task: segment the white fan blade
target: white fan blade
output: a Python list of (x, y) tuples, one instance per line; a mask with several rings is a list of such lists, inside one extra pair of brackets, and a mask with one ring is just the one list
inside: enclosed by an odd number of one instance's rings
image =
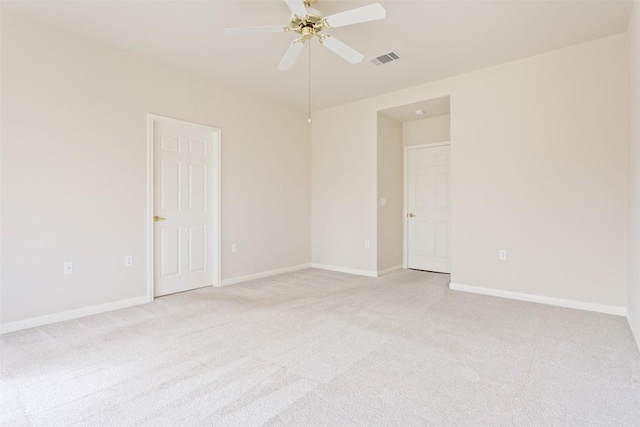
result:
[(327, 36), (320, 41), (326, 47), (334, 52), (352, 64), (358, 63), (362, 61), (364, 57), (364, 55), (332, 36)]
[(303, 0), (285, 0), (286, 3), (290, 9), (292, 13), (298, 16), (299, 17), (303, 17), (307, 15), (307, 11), (305, 6)]
[(229, 28), (224, 31), (228, 35), (245, 35), (266, 33), (270, 33), (283, 32), (285, 28), (282, 26), (257, 26), (253, 27), (249, 27)]
[(373, 4), (345, 11), (326, 17), (325, 19), (329, 26), (334, 28), (386, 18), (386, 10), (378, 3)]
[(302, 49), (304, 45), (302, 41), (296, 40), (291, 43), (291, 44), (285, 53), (279, 65), (278, 66), (278, 70), (282, 70), (282, 71), (291, 69)]

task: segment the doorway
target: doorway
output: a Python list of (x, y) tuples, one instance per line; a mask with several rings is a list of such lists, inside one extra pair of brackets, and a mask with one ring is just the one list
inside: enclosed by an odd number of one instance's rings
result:
[(208, 286), (219, 286), (220, 279), (220, 129), (212, 127), (149, 114), (149, 186), (148, 199), (149, 245), (149, 293), (151, 298)]
[[(452, 102), (450, 95), (446, 95), (397, 106), (378, 111), (377, 159), (378, 221), (378, 274), (385, 274), (398, 268), (406, 268), (451, 274), (451, 248), (452, 234), (450, 170), (452, 165), (451, 150), (451, 132)], [(407, 172), (410, 164), (413, 171)]]

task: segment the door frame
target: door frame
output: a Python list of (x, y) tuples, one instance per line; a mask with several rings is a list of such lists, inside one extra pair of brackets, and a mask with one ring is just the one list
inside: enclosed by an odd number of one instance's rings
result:
[[(402, 251), (402, 260), (404, 269), (408, 269), (408, 217), (407, 219), (408, 211), (408, 194), (407, 190), (408, 186), (408, 152), (413, 149), (432, 148), (442, 146), (451, 146), (451, 141), (445, 141), (441, 142), (429, 143), (407, 146), (404, 147), (403, 158), (403, 228)], [(450, 167), (452, 162), (450, 156)], [(453, 228), (452, 220), (450, 223)]]
[(213, 133), (214, 137), (213, 142), (213, 168), (217, 169), (215, 190), (216, 194), (214, 198), (216, 206), (212, 211), (215, 237), (213, 259), (213, 265), (215, 269), (213, 273), (214, 287), (220, 286), (221, 280), (221, 176), (221, 129), (206, 125), (148, 113), (147, 118), (147, 207), (146, 212), (147, 218), (146, 222), (147, 226), (147, 294), (149, 303), (154, 300), (154, 267), (154, 243), (154, 223), (153, 219), (154, 211), (154, 124), (163, 123), (189, 127)]

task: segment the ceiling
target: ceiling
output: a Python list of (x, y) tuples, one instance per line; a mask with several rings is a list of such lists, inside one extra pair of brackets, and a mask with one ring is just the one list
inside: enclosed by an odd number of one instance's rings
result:
[[(380, 1), (387, 11), (387, 19), (329, 30), (331, 34), (371, 58), (393, 50), (399, 53), (401, 60), (377, 67), (366, 60), (356, 65), (351, 65), (313, 40), (311, 48), (312, 109), (317, 110), (401, 89), (626, 31), (632, 2), (607, 0), (595, 1), (403, 1)], [(291, 71), (278, 71), (276, 67), (295, 34), (285, 33), (230, 37), (224, 35), (224, 28), (260, 25), (287, 25), (291, 13), (283, 1), (54, 1), (3, 1), (2, 7), (141, 55), (206, 75), (218, 82), (249, 91), (267, 99), (297, 108), (307, 108), (308, 94), (309, 53), (306, 47)], [(371, 3), (359, 1), (318, 0), (313, 6), (326, 15)]]
[(450, 96), (445, 96), (441, 97), (417, 102), (379, 111), (381, 114), (400, 122), (404, 122), (436, 117), (450, 114)]

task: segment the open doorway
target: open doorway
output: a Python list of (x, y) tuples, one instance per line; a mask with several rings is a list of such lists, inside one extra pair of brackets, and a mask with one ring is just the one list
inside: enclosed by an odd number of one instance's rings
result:
[[(393, 260), (401, 259), (401, 267), (444, 273), (451, 273), (451, 131), (450, 96), (445, 96), (378, 111), (378, 244), (380, 248), (378, 256), (378, 270), (384, 274)], [(401, 158), (401, 165), (396, 164)]]

